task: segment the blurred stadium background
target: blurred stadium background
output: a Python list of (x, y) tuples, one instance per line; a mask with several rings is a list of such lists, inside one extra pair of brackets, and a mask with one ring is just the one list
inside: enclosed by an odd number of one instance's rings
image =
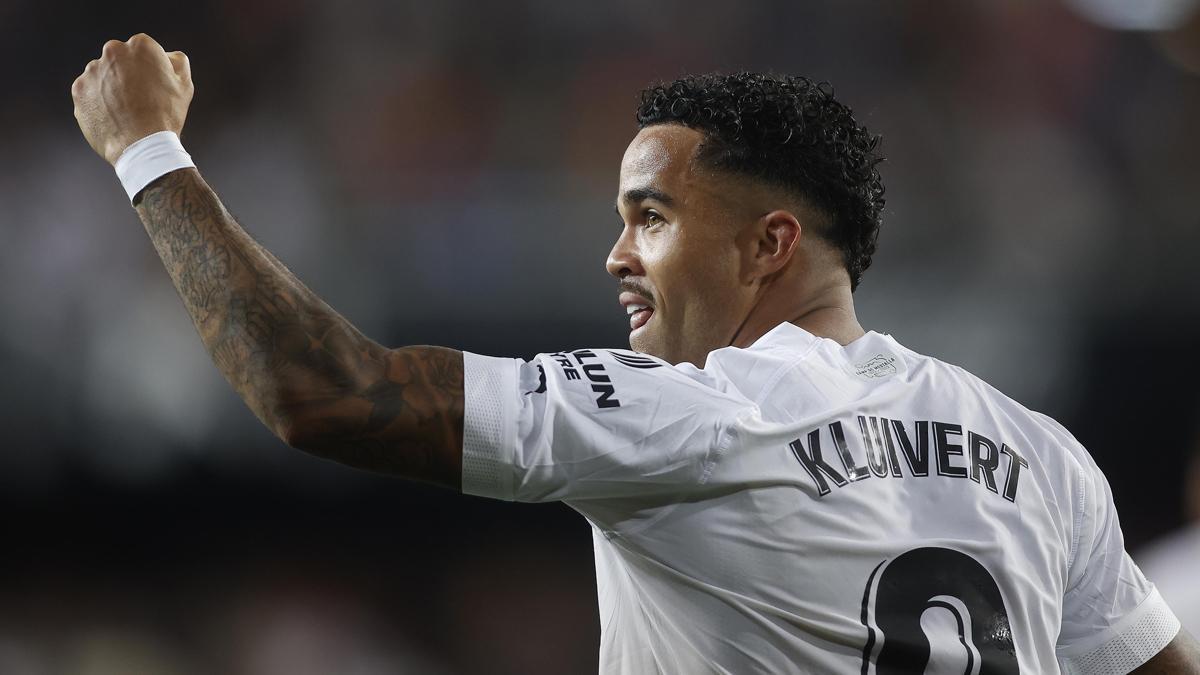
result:
[(72, 118), (68, 86), (106, 40), (144, 31), (191, 57), (197, 91), (183, 141), (241, 223), (366, 333), (388, 345), (428, 343), (511, 357), (582, 346), (625, 347), (626, 323), (602, 263), (618, 230), (612, 211), (619, 159), (635, 128), (632, 113), (641, 86), (695, 71), (761, 69), (825, 78), (884, 141), (888, 208), (879, 253), (857, 296), (863, 322), (918, 350), (963, 365), (1016, 398), (1063, 421), (1091, 450), (1112, 483), (1131, 550), (1184, 525), (1183, 466), (1200, 445), (1199, 345), (1200, 17), (1195, 0), (1012, 0), (653, 2), (441, 2), (233, 0), (184, 3), (0, 0), (0, 530), (0, 674), (138, 674), (594, 673), (598, 632), (589, 527), (565, 506), (498, 504), (346, 469), (287, 449), (261, 428), (212, 367), (112, 171), (88, 149)]

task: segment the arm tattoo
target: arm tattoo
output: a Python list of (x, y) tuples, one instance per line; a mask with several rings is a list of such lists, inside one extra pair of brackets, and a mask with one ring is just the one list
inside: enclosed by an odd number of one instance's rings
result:
[(438, 347), (412, 347), (390, 350), (368, 339), (293, 276), (287, 268), (243, 231), (195, 169), (172, 171), (149, 185), (139, 196), (136, 209), (209, 352), (221, 372), (264, 424), (292, 446), (351, 465), (460, 488), (463, 409), (463, 369), (461, 352)]

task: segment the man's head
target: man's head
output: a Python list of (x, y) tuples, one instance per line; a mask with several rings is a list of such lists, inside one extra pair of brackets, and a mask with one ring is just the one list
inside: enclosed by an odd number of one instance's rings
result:
[(747, 345), (771, 327), (810, 308), (814, 298), (835, 288), (855, 289), (874, 254), (884, 199), (876, 149), (879, 140), (856, 122), (849, 109), (834, 99), (830, 88), (802, 78), (745, 74), (693, 76), (643, 91), (637, 117), (640, 129), (623, 158), (617, 206), (623, 229), (607, 261), (608, 271), (621, 280), (622, 302), (627, 308), (650, 307), (631, 316), (630, 346), (675, 363), (688, 361), (702, 366), (709, 351), (732, 344)]

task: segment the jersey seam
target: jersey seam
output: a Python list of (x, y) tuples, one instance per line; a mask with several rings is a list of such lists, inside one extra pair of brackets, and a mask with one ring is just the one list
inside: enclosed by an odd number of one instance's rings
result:
[(732, 444), (734, 436), (741, 425), (743, 416), (750, 414), (758, 408), (755, 406), (739, 413), (730, 423), (725, 425), (720, 438), (710, 457), (705, 463), (705, 467), (696, 485), (701, 486), (705, 485), (718, 464)]
[(1078, 467), (1076, 480), (1078, 484), (1079, 496), (1076, 501), (1077, 510), (1073, 517), (1073, 531), (1067, 566), (1068, 570), (1068, 578), (1077, 558), (1083, 527), (1083, 522), (1086, 511), (1087, 498), (1086, 477), (1083, 467)]

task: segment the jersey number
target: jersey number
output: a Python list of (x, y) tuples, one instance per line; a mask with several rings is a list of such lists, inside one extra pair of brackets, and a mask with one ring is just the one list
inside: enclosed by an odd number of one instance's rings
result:
[(863, 599), (861, 620), (868, 630), (868, 640), (863, 652), (862, 675), (868, 675), (873, 662), (876, 675), (907, 673), (982, 675), (1020, 673), (1006, 609), (998, 585), (984, 566), (967, 554), (947, 548), (924, 547), (910, 550), (877, 566), (869, 577)]

